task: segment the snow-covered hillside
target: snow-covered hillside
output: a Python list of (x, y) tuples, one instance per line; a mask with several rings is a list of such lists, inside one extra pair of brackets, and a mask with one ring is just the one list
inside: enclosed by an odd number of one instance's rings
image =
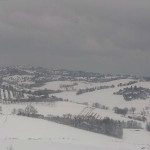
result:
[[(27, 150), (25, 149), (34, 150), (49, 150), (49, 148), (56, 150), (64, 149), (67, 150), (100, 150), (98, 149), (115, 150), (150, 150), (149, 144), (150, 142), (150, 133), (146, 129), (146, 125), (150, 120), (150, 98), (148, 93), (143, 99), (136, 97), (127, 101), (123, 95), (115, 94), (119, 91), (127, 90), (128, 94), (137, 94), (137, 89), (140, 89), (138, 95), (140, 95), (143, 91), (148, 92), (150, 88), (150, 82), (140, 77), (140, 78), (128, 75), (124, 76), (120, 75), (105, 75), (98, 73), (91, 73), (80, 71), (73, 71), (53, 69), (48, 69), (40, 67), (33, 67), (13, 66), (13, 67), (0, 68), (0, 103), (0, 149), (5, 150), (11, 145), (14, 149), (12, 150)], [(120, 126), (114, 126), (117, 128), (122, 129), (123, 133), (122, 139), (118, 139), (104, 134), (108, 132), (100, 132), (103, 127), (96, 126), (94, 121), (99, 122), (106, 118), (109, 118), (115, 122), (118, 122)], [(41, 119), (35, 119), (33, 114), (33, 118), (25, 117), (28, 106), (32, 106), (36, 111), (37, 115), (42, 116)], [(71, 121), (78, 119), (84, 127), (68, 124), (69, 121), (64, 123), (63, 120), (66, 116), (70, 116)], [(52, 116), (56, 119), (61, 118), (62, 123), (57, 120), (46, 121), (48, 116)], [(94, 129), (90, 130), (91, 124)], [(21, 114), (24, 116), (17, 116)]]
[[(129, 118), (125, 117), (122, 115), (113, 113), (113, 111), (112, 110), (108, 110), (100, 109), (88, 106), (82, 105), (84, 104), (80, 104), (69, 102), (56, 102), (54, 103), (30, 103), (33, 106), (37, 109), (38, 113), (44, 115), (44, 116), (51, 115), (58, 116), (62, 116), (66, 114), (70, 114), (75, 116), (82, 115), (86, 116), (89, 112), (89, 115), (96, 114), (97, 114), (98, 118), (100, 119), (107, 117), (109, 117), (115, 120), (126, 121), (130, 120)], [(25, 109), (29, 103), (19, 103), (20, 104), (14, 104), (4, 105), (6, 104), (1, 105), (3, 109), (3, 113), (8, 115), (12, 114), (13, 110), (16, 109)]]
[[(104, 85), (112, 85), (112, 82), (115, 86), (115, 88), (99, 90), (100, 91), (95, 91), (86, 93), (79, 95), (75, 94), (77, 93), (73, 91), (66, 91), (62, 93), (52, 94), (58, 97), (60, 97), (64, 99), (67, 99), (71, 101), (83, 103), (81, 102), (88, 102), (90, 104), (96, 102), (101, 103), (99, 104), (105, 105), (111, 108), (115, 107), (116, 106), (123, 108), (126, 107), (136, 107), (138, 111), (141, 111), (144, 107), (149, 106), (150, 106), (150, 98), (146, 100), (139, 100), (129, 101), (125, 101), (123, 97), (119, 95), (114, 95), (113, 93), (117, 91), (123, 87), (121, 87), (116, 86), (120, 83), (126, 83), (130, 80), (129, 79), (123, 80), (113, 81), (105, 83), (101, 83)], [(146, 88), (150, 88), (150, 82), (140, 82), (133, 85), (134, 86), (141, 86)], [(100, 82), (99, 84), (101, 85)]]
[(76, 150), (74, 149), (83, 150), (96, 150), (100, 149), (115, 150), (139, 150), (144, 147), (148, 147), (148, 146), (150, 142), (150, 133), (147, 132), (143, 130), (125, 130), (124, 133), (124, 139), (118, 139), (111, 137), (90, 132), (77, 129), (63, 125), (58, 124), (46, 121), (42, 121), (39, 119), (34, 119), (23, 117), (18, 117), (9, 115), (7, 116), (0, 115), (0, 138), (1, 150), (5, 150), (7, 147), (11, 146), (15, 148), (15, 150), (20, 150), (20, 149), (24, 150), (29, 149), (34, 150), (32, 149), (40, 150), (45, 149), (43, 150), (48, 150), (51, 148), (55, 150)]

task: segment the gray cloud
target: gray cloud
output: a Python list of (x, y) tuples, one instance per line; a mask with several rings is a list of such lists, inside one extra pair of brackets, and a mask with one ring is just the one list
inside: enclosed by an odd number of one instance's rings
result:
[(150, 55), (150, 0), (143, 1), (139, 0), (112, 0), (108, 1), (104, 0), (45, 0), (39, 0), (4, 0), (0, 2), (0, 64), (30, 64), (44, 66), (60, 67), (70, 69), (93, 71), (105, 73), (123, 73), (128, 74), (128, 73), (144, 75), (150, 75), (149, 65), (150, 61), (149, 57)]

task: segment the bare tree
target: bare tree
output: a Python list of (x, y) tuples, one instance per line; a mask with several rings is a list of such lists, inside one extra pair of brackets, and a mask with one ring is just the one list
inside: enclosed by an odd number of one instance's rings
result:
[(12, 114), (14, 114), (14, 116), (17, 112), (17, 110), (15, 108), (12, 110)]
[(25, 109), (25, 113), (28, 114), (37, 114), (37, 110), (31, 105), (27, 105), (27, 107)]
[(11, 146), (10, 146), (6, 149), (9, 150), (13, 150), (15, 149)]
[(2, 106), (0, 106), (0, 114), (2, 111)]
[(130, 109), (133, 114), (134, 114), (134, 113), (136, 109), (135, 107), (131, 107), (131, 109)]

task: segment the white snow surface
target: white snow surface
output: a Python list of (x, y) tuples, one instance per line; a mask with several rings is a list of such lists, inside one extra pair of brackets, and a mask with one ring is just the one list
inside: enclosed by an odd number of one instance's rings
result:
[(104, 149), (109, 150), (139, 150), (144, 147), (148, 147), (148, 146), (150, 142), (150, 133), (147, 132), (143, 130), (124, 130), (124, 135), (123, 139), (119, 139), (100, 134), (93, 133), (91, 132), (78, 129), (55, 123), (48, 121), (43, 120), (24, 117), (18, 116), (4, 115), (0, 115), (0, 146), (1, 150), (6, 150), (7, 147), (11, 146), (16, 150), (44, 150), (42, 149), (47, 150), (51, 149), (56, 150), (98, 150)]

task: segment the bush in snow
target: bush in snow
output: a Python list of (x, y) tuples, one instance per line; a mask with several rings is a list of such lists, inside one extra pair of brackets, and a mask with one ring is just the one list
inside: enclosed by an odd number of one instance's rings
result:
[(99, 104), (99, 103), (96, 102), (92, 104), (93, 105), (91, 106), (96, 108), (108, 110), (109, 108), (107, 106)]
[(150, 122), (148, 122), (146, 126), (147, 131), (149, 131), (150, 133)]
[(13, 116), (14, 115), (17, 114), (17, 110), (14, 108), (12, 111)]
[(128, 112), (128, 108), (125, 108), (121, 109), (123, 108), (114, 107), (113, 109), (115, 113), (124, 115), (125, 116)]
[(94, 103), (93, 102), (92, 107), (99, 108), (102, 106), (98, 103)]
[(24, 114), (24, 110), (20, 108), (20, 109), (17, 110), (17, 115), (21, 115)]

